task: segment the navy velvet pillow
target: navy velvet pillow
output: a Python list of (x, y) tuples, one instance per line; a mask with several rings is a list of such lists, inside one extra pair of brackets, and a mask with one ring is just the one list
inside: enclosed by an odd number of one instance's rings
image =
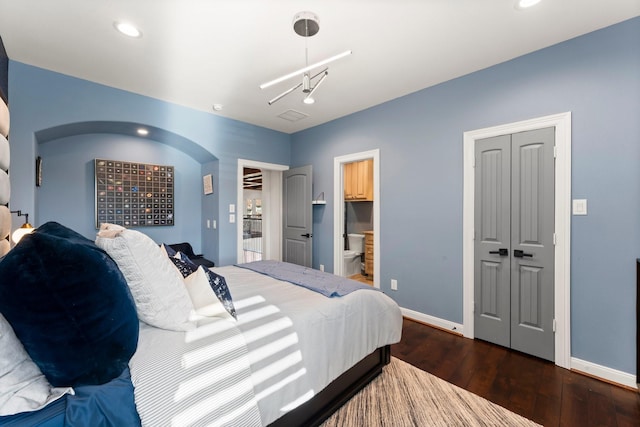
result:
[(24, 237), (0, 262), (0, 311), (9, 322), (28, 353), (53, 386), (74, 386), (106, 383), (122, 373), (136, 349), (139, 329), (139, 323), (134, 302), (124, 278), (114, 261), (91, 241), (72, 230), (54, 222), (48, 222)]

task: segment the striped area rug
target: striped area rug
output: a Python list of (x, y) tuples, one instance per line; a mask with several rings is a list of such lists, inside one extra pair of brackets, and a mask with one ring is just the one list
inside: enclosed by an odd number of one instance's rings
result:
[(444, 427), (459, 426), (469, 427), (474, 426), (539, 426), (539, 425), (485, 399), (438, 378), (394, 357), (379, 376), (323, 423), (321, 427), (425, 427), (440, 426)]

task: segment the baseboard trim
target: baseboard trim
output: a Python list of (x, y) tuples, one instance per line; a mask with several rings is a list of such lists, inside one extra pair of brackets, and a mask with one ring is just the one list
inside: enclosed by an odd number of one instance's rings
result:
[[(635, 375), (624, 372), (573, 357), (570, 358), (570, 369), (574, 371), (594, 378), (603, 381), (634, 390), (639, 390)], [(405, 308), (400, 307), (403, 316), (409, 319), (450, 332), (463, 335), (463, 325)]]
[(573, 357), (571, 359), (571, 370), (578, 372), (591, 377), (611, 383), (629, 388), (634, 390), (638, 390), (638, 386), (636, 383), (636, 379), (635, 375), (624, 372)]
[(401, 311), (403, 316), (412, 320), (432, 326), (457, 334), (463, 335), (463, 325), (457, 323), (442, 319), (419, 312), (405, 308), (401, 307)]

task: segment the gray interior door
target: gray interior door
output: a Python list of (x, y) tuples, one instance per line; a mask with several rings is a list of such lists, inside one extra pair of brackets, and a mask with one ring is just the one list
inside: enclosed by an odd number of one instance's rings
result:
[(283, 261), (310, 267), (312, 266), (312, 165), (287, 170), (283, 174)]
[(548, 128), (476, 141), (475, 202), (474, 327), (476, 337), (550, 360), (554, 361), (554, 335), (553, 328), (554, 306), (554, 249), (553, 245), (554, 223), (554, 128)]

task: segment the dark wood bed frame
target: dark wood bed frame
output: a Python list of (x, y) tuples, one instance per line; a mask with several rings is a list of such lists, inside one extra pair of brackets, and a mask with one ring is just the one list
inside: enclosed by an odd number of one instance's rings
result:
[(376, 350), (338, 377), (310, 400), (271, 423), (268, 427), (313, 427), (318, 426), (376, 377), (381, 373), (384, 366), (390, 363), (391, 352), (389, 344)]

